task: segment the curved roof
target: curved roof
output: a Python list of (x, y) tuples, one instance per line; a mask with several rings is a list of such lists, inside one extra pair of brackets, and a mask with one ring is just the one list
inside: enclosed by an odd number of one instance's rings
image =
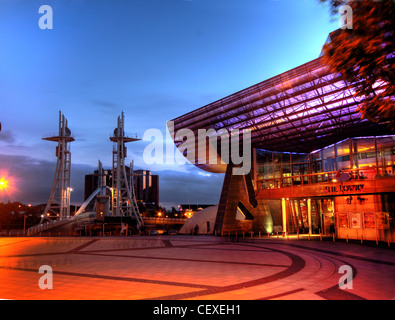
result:
[[(198, 147), (202, 142), (197, 139), (199, 129), (227, 130), (229, 133), (232, 129), (245, 130), (250, 130), (252, 147), (264, 149), (270, 151), (308, 153), (347, 138), (354, 137), (393, 134), (392, 130), (383, 124), (374, 123), (366, 119), (362, 119), (358, 111), (358, 105), (363, 101), (355, 96), (355, 83), (349, 83), (338, 73), (333, 72), (325, 65), (322, 56), (314, 60), (202, 107), (174, 119), (174, 132), (184, 129), (192, 130), (195, 135), (194, 147)], [(219, 164), (211, 164), (207, 161), (199, 161), (196, 156), (195, 164), (205, 170), (213, 172), (224, 172), (226, 166)], [(335, 30), (329, 36), (327, 42), (337, 34)], [(217, 138), (217, 145), (215, 150), (220, 148), (219, 138)], [(185, 142), (174, 141), (178, 147)], [(377, 90), (382, 89), (378, 83)], [(207, 146), (208, 150), (213, 147)]]
[(310, 62), (217, 101), (179, 117), (173, 120), (175, 131), (185, 127), (195, 132), (199, 129), (228, 129), (251, 130), (253, 147), (274, 151), (301, 152), (309, 152), (349, 137), (359, 136), (389, 134), (390, 130), (383, 126), (361, 118), (358, 112), (358, 105), (361, 101), (354, 97), (354, 85), (344, 80), (340, 74), (330, 72), (328, 67), (323, 64), (321, 57)]
[[(207, 233), (213, 230), (217, 214), (218, 205), (214, 205), (197, 212), (191, 217), (188, 219), (186, 221), (179, 231), (178, 233), (185, 234), (189, 234), (193, 232), (197, 224), (200, 233)], [(210, 222), (210, 226), (211, 230), (207, 230), (207, 222)]]

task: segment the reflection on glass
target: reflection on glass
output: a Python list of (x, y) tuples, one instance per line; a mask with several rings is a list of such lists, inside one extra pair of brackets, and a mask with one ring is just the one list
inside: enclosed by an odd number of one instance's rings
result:
[(261, 188), (276, 188), (297, 186), (311, 183), (332, 182), (338, 172), (341, 171), (349, 174), (350, 178), (358, 180), (365, 179), (372, 179), (392, 177), (394, 173), (395, 163), (395, 136), (352, 138), (341, 141), (335, 144), (308, 154), (285, 153), (273, 152), (257, 149), (257, 175), (258, 181), (262, 181)]

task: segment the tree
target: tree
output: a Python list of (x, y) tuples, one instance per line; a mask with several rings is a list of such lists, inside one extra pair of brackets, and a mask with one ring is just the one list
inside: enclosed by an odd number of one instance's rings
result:
[(385, 123), (389, 125), (391, 129), (395, 129), (395, 31), (395, 0), (321, 0), (319, 1), (329, 3), (332, 15), (339, 14), (339, 8), (343, 10), (348, 7), (340, 7), (347, 4), (352, 10), (352, 29), (341, 28), (331, 34), (331, 41), (325, 45), (323, 58), (325, 62), (333, 71), (341, 73), (347, 81), (356, 84), (355, 97), (363, 99), (359, 107), (362, 118), (366, 118), (374, 122)]

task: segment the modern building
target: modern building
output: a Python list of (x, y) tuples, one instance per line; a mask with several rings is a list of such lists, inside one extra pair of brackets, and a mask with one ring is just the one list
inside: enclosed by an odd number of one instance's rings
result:
[[(214, 231), (237, 232), (250, 231), (268, 233), (279, 230), (289, 234), (306, 233), (335, 234), (338, 238), (388, 241), (395, 242), (395, 180), (393, 176), (395, 167), (395, 132), (384, 123), (376, 123), (361, 118), (357, 106), (363, 101), (354, 95), (355, 84), (347, 82), (341, 74), (332, 72), (320, 57), (312, 61), (171, 120), (175, 134), (185, 128), (194, 134), (195, 140), (187, 145), (180, 139), (175, 139), (176, 146), (183, 148), (182, 153), (199, 168), (214, 173), (226, 173), (216, 217)], [(239, 129), (239, 151), (251, 156), (245, 160), (252, 169), (243, 174), (235, 174), (234, 169), (246, 165), (229, 157), (229, 145), (223, 144), (223, 132), (229, 132)], [(216, 150), (217, 162), (208, 161), (208, 155), (211, 150)], [(198, 136), (202, 129), (207, 130), (207, 136), (203, 140)], [(193, 149), (205, 145), (206, 155)], [(381, 89), (384, 83), (377, 83), (377, 91)], [(246, 141), (251, 144), (242, 145), (242, 139)]]
[[(148, 206), (155, 206), (159, 205), (159, 175), (152, 175), (150, 170), (133, 170), (134, 176), (134, 188), (136, 200)], [(84, 201), (97, 189), (98, 185), (98, 172), (96, 169), (93, 174), (85, 175), (85, 184)], [(104, 185), (110, 187), (112, 186), (112, 170), (103, 170), (104, 180)], [(128, 176), (130, 177), (130, 167), (125, 167)]]
[(137, 200), (146, 204), (159, 204), (159, 175), (152, 175), (150, 170), (136, 170), (134, 171), (135, 179), (134, 177), (135, 187), (135, 192)]

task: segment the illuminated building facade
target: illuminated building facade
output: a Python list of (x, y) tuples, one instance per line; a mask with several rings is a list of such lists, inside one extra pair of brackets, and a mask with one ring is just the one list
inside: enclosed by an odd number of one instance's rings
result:
[[(197, 136), (200, 129), (230, 132), (235, 129), (249, 131), (251, 135), (251, 171), (243, 175), (232, 175), (232, 168), (237, 166), (230, 161), (220, 161), (214, 164), (196, 159), (195, 165), (208, 172), (225, 174), (214, 231), (221, 232), (249, 231), (267, 233), (279, 230), (286, 233), (321, 233), (325, 235), (335, 233), (338, 238), (395, 241), (394, 221), (395, 207), (395, 181), (393, 177), (395, 162), (395, 133), (384, 123), (375, 123), (360, 117), (357, 106), (363, 101), (354, 95), (355, 84), (347, 82), (341, 75), (330, 70), (320, 57), (312, 61), (181, 116), (173, 120), (175, 133), (186, 128)], [(217, 136), (215, 147), (221, 160), (221, 137)], [(191, 148), (202, 143), (196, 138)], [(377, 91), (381, 90), (383, 83), (377, 83)], [(183, 145), (179, 140), (174, 140), (177, 146)], [(187, 156), (189, 149), (182, 153)]]

